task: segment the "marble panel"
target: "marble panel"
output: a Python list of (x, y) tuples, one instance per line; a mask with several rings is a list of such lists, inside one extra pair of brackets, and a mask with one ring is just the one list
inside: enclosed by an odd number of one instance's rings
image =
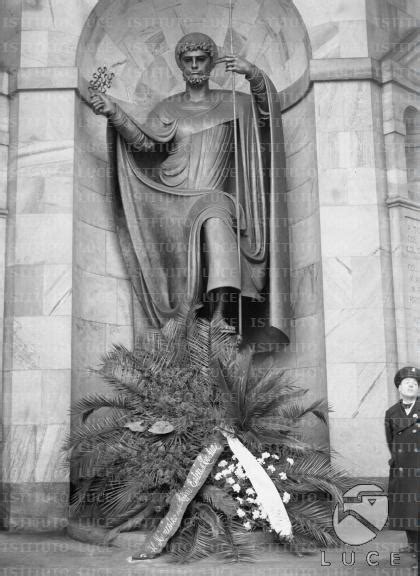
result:
[(117, 323), (120, 325), (132, 326), (133, 319), (132, 300), (132, 292), (131, 283), (129, 280), (125, 280), (119, 279), (117, 286)]
[(84, 319), (94, 322), (117, 324), (117, 279), (110, 277), (106, 277), (93, 274), (79, 270), (78, 279), (75, 289), (75, 299), (77, 302), (77, 315)]
[(318, 312), (319, 313), (295, 319), (297, 367), (302, 367), (319, 366), (325, 357), (324, 338), (323, 339), (324, 329), (322, 313)]
[[(127, 62), (127, 57), (126, 52), (121, 51), (119, 48), (108, 35), (104, 35), (102, 40), (97, 47), (96, 56), (96, 61), (105, 65), (109, 68), (113, 66), (117, 63), (122, 64)], [(127, 32), (126, 36), (129, 37), (129, 33)]]
[(43, 370), (41, 378), (41, 397), (42, 419), (37, 422), (47, 425), (57, 424), (64, 425), (68, 425), (70, 419), (71, 391), (71, 374), (70, 370)]
[(3, 454), (3, 481), (15, 483), (29, 482), (34, 480), (34, 475), (36, 463), (36, 425), (7, 425), (4, 431), (4, 442), (5, 450)]
[(106, 232), (100, 228), (89, 225), (82, 221), (78, 221), (76, 225), (74, 256), (78, 266), (88, 272), (105, 275), (106, 266)]
[(11, 290), (5, 303), (14, 316), (18, 317), (23, 316), (39, 316), (43, 314), (43, 288), (44, 264), (37, 264), (35, 265), (27, 265), (9, 267), (7, 272)]
[(66, 30), (50, 30), (48, 33), (48, 66), (73, 66), (75, 63), (76, 53), (80, 35), (75, 33), (71, 33)]
[(325, 0), (321, 3), (316, 0), (293, 0), (307, 27), (311, 28), (321, 23), (332, 20), (332, 15), (334, 11), (334, 7), (337, 2), (336, 0)]
[(314, 401), (318, 399), (327, 397), (327, 381), (325, 367), (323, 364), (317, 366), (301, 367), (294, 368), (287, 371), (287, 374), (295, 384), (295, 385), (308, 391), (304, 397), (304, 402), (307, 403)]
[(13, 320), (13, 337), (12, 360), (14, 369), (18, 370), (57, 369), (69, 369), (71, 361), (71, 348), (70, 344), (71, 338), (70, 317), (44, 317), (21, 317)]
[(15, 257), (15, 263), (24, 265), (48, 263), (51, 264), (70, 264), (72, 261), (72, 215), (63, 214), (21, 214), (16, 216)]
[(109, 170), (106, 162), (92, 154), (84, 151), (82, 154), (78, 154), (78, 164), (77, 171), (79, 184), (103, 195), (106, 195), (106, 178)]
[[(106, 327), (104, 324), (85, 320), (75, 317), (73, 325), (73, 369), (87, 372), (90, 368), (94, 368), (98, 367), (100, 360), (106, 349)], [(72, 384), (72, 394), (74, 394), (74, 386), (78, 389), (77, 379)], [(80, 394), (76, 394), (77, 398), (85, 393), (80, 389)]]
[(345, 309), (337, 310), (325, 309), (325, 336), (328, 364), (355, 362), (386, 362), (385, 337), (384, 333), (383, 312), (379, 309), (360, 308), (358, 309)]
[[(375, 411), (375, 415), (367, 418), (347, 419), (336, 419), (330, 421), (330, 438), (334, 452), (333, 461), (336, 465), (344, 467), (353, 477), (388, 477), (388, 466), (389, 454), (384, 433), (383, 414), (378, 415)], [(366, 450), (366, 441), (369, 437), (369, 450)], [(352, 440), (350, 445), (349, 438)]]
[(7, 96), (2, 94), (1, 85), (1, 77), (0, 80), (0, 132), (8, 133), (9, 129), (9, 104)]
[(12, 425), (35, 425), (42, 422), (43, 414), (41, 402), (42, 392), (41, 388), (42, 374), (41, 370), (18, 370), (10, 373), (10, 383), (5, 390), (5, 403), (9, 406), (10, 412), (8, 419)]
[(309, 142), (303, 145), (301, 149), (289, 157), (287, 158), (286, 173), (286, 185), (288, 191), (296, 188), (311, 180), (317, 176), (315, 157), (315, 142)]
[(360, 308), (376, 308), (383, 309), (386, 295), (392, 295), (392, 275), (384, 270), (381, 255), (353, 258), (351, 260), (351, 264), (353, 279), (353, 306)]
[(72, 213), (73, 209), (73, 186), (74, 184), (72, 175), (60, 176), (53, 176), (47, 179), (41, 176), (33, 176), (28, 175), (19, 177), (19, 193), (16, 198), (16, 209), (17, 213), (25, 214)]
[(54, 424), (46, 425), (38, 425), (36, 431), (36, 462), (34, 472), (34, 479), (38, 482), (63, 482), (68, 480), (69, 475), (68, 466), (66, 463), (66, 456), (62, 449), (66, 438), (69, 432), (69, 426), (66, 424)]
[(313, 98), (309, 97), (303, 101), (284, 113), (282, 117), (283, 121), (283, 128), (285, 145), (286, 157), (290, 157), (304, 146), (314, 140), (315, 132)]
[(292, 312), (294, 318), (306, 316), (317, 313), (321, 307), (323, 302), (322, 293), (322, 289), (321, 266), (319, 262), (314, 264), (291, 272), (291, 296)]
[(343, 308), (350, 308), (353, 303), (353, 280), (352, 259), (349, 257), (336, 257), (334, 258), (323, 258), (322, 263), (324, 303), (324, 308), (330, 310), (339, 310)]
[(71, 314), (72, 308), (72, 269), (70, 265), (44, 265), (43, 292), (43, 314), (46, 316), (67, 316)]
[(371, 89), (370, 82), (352, 81), (348, 81), (339, 83), (335, 82), (323, 82), (316, 85), (315, 90), (315, 105), (317, 121), (317, 128), (320, 132), (355, 130), (367, 129), (372, 127), (372, 120)]
[(387, 159), (387, 164), (390, 169), (407, 170), (407, 162), (405, 150), (405, 136), (394, 132), (385, 136), (385, 151)]
[(289, 223), (294, 224), (315, 214), (319, 209), (318, 190), (316, 177), (314, 176), (313, 178), (309, 179), (300, 186), (292, 190), (288, 191), (287, 197), (288, 213)]
[(179, 20), (176, 13), (173, 8), (167, 8), (159, 11), (160, 25), (165, 37), (168, 47), (175, 47), (180, 38), (183, 36), (183, 31)]
[[(388, 386), (388, 380), (387, 365), (380, 363), (360, 363), (356, 364), (357, 376), (357, 388), (358, 404), (355, 411), (352, 415), (353, 418), (362, 417), (368, 418), (371, 414), (384, 414), (385, 410), (389, 407), (388, 395), (386, 393)], [(389, 363), (390, 358), (387, 357)]]
[(127, 278), (128, 275), (126, 267), (122, 257), (121, 249), (118, 240), (117, 236), (115, 232), (106, 232), (106, 273), (112, 276), (122, 278)]
[(348, 188), (351, 181), (348, 170), (341, 168), (326, 168), (319, 171), (318, 176), (319, 195), (320, 205), (323, 206), (333, 205), (331, 206), (343, 205), (347, 205), (349, 200), (348, 195)]
[(340, 56), (343, 58), (348, 57), (363, 57), (369, 55), (368, 47), (367, 28), (365, 20), (350, 20), (345, 22), (339, 21), (339, 28)]
[(63, 141), (48, 141), (44, 142), (38, 141), (33, 141), (20, 144), (17, 153), (18, 158), (17, 173), (17, 177), (28, 176), (32, 177), (39, 176), (46, 178), (58, 176), (72, 176), (74, 168), (74, 140)]
[(100, 194), (80, 185), (78, 195), (78, 213), (79, 219), (87, 224), (109, 231), (115, 231), (115, 223), (112, 199), (107, 195)]
[(332, 411), (329, 415), (330, 421), (336, 420), (340, 420), (344, 418), (351, 418), (357, 409), (359, 401), (358, 390), (356, 385), (357, 379), (357, 364), (351, 362), (346, 363), (336, 363), (327, 365), (328, 383), (328, 403), (332, 406)]
[(351, 170), (350, 174), (348, 174), (348, 203), (354, 205), (366, 205), (378, 203), (377, 193), (378, 181), (377, 183), (378, 170), (370, 167), (359, 167)]
[(48, 66), (48, 31), (44, 30), (40, 31), (31, 31), (23, 30), (21, 33), (21, 41), (20, 64), (21, 67), (41, 67)]
[(337, 58), (340, 56), (339, 23), (328, 21), (317, 25), (312, 25), (309, 30), (309, 35), (311, 40), (312, 50), (312, 56), (319, 59), (326, 58)]
[(65, 0), (53, 0), (53, 2), (48, 0), (52, 16), (54, 29), (68, 31), (79, 36), (84, 24), (92, 9), (93, 9), (92, 2), (87, 2), (84, 0), (74, 0), (70, 3)]
[(321, 236), (323, 257), (337, 257), (342, 258), (346, 256), (365, 256), (375, 254), (380, 248), (380, 242), (377, 215), (377, 207), (373, 205), (366, 205), (364, 206), (327, 206), (322, 208), (320, 216), (322, 233)]
[(43, 31), (52, 28), (54, 24), (52, 6), (51, 2), (44, 0), (37, 0), (33, 2), (30, 0), (24, 0), (22, 8), (21, 23), (22, 30), (29, 31)]
[(310, 265), (316, 262), (320, 259), (319, 232), (319, 217), (317, 213), (315, 215), (298, 222), (291, 227), (290, 238), (291, 265), (292, 269), (296, 270)]
[(54, 141), (58, 142), (71, 140), (74, 136), (74, 108), (75, 104), (74, 95), (71, 91), (57, 90), (56, 91), (28, 92), (20, 92), (19, 99), (20, 108), (19, 113), (19, 142)]

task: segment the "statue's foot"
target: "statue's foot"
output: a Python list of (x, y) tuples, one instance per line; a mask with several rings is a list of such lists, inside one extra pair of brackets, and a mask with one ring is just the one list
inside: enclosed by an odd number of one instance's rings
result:
[(133, 564), (143, 562), (147, 560), (151, 560), (155, 558), (157, 556), (153, 555), (149, 555), (144, 553), (140, 553), (140, 554), (133, 555), (127, 558), (127, 562)]

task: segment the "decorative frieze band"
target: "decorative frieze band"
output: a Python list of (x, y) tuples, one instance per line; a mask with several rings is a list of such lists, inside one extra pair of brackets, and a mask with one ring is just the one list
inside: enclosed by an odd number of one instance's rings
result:
[(381, 66), (378, 61), (368, 57), (361, 57), (357, 58), (344, 58), (316, 59), (310, 61), (310, 79), (315, 82), (326, 81), (349, 80), (373, 80), (381, 84), (382, 73), (381, 75)]
[(10, 81), (9, 90), (11, 94), (18, 91), (53, 90), (77, 90), (79, 82), (78, 79), (78, 67), (34, 67), (32, 68), (19, 68), (17, 72), (10, 75)]
[(401, 196), (397, 196), (393, 197), (389, 197), (386, 202), (389, 208), (397, 207), (408, 208), (420, 212), (420, 203), (413, 201)]

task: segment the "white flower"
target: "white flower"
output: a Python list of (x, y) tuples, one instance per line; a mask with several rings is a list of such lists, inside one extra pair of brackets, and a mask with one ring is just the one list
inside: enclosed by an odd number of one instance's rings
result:
[(274, 454), (272, 456), (273, 459), (278, 460), (279, 460), (279, 456)]
[(237, 516), (241, 518), (246, 516), (246, 512), (243, 509), (239, 508), (235, 511), (237, 512)]
[(258, 510), (253, 510), (252, 514), (252, 518), (255, 520), (259, 518), (260, 518), (260, 511)]
[(261, 519), (266, 520), (268, 516), (266, 512), (261, 507), (260, 510), (260, 515)]
[(236, 492), (240, 492), (241, 490), (241, 488), (239, 484), (236, 483), (232, 485), (232, 489)]
[(252, 498), (249, 497), (247, 498), (246, 499), (247, 502), (252, 504), (256, 503), (256, 500)]
[(269, 452), (265, 452), (263, 453), (262, 453), (261, 457), (264, 459), (269, 458), (271, 456)]
[(290, 457), (289, 457), (286, 459), (288, 463), (292, 466), (294, 463), (294, 459)]
[(233, 472), (235, 468), (235, 465), (234, 464), (230, 464), (227, 469), (231, 472)]
[(279, 476), (281, 480), (286, 480), (287, 478), (287, 476), (285, 472), (281, 472), (280, 471)]
[(221, 472), (222, 476), (224, 476), (225, 477), (230, 475), (230, 473), (228, 469), (226, 468)]
[(246, 490), (246, 494), (251, 495), (255, 495), (255, 492), (253, 488), (247, 488)]
[(235, 480), (231, 477), (230, 477), (228, 478), (227, 478), (226, 482), (231, 485), (235, 484)]
[(243, 498), (242, 498), (238, 496), (239, 497), (235, 497), (235, 498), (238, 502), (241, 506), (242, 505), (244, 501)]
[(290, 501), (291, 495), (286, 491), (285, 491), (282, 498), (283, 502), (286, 504)]
[(218, 463), (218, 467), (223, 467), (227, 466), (227, 461), (225, 460), (223, 460)]
[(238, 460), (237, 459), (237, 458), (234, 454), (232, 457), (233, 462), (234, 461)]
[(269, 465), (267, 468), (267, 470), (272, 471), (270, 472), (275, 472), (276, 469), (275, 468), (273, 465)]
[(261, 458), (257, 458), (257, 462), (260, 464), (264, 464), (264, 460), (261, 456)]
[(220, 480), (223, 477), (221, 473), (219, 471), (217, 474), (216, 472), (215, 479), (216, 481)]
[(244, 526), (246, 530), (251, 530), (251, 524), (248, 520), (247, 522), (243, 523), (243, 527)]

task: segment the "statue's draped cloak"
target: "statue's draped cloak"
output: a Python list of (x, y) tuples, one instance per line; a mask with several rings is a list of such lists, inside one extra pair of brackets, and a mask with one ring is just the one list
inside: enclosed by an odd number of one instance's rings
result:
[[(108, 133), (110, 156), (111, 189), (115, 204), (117, 231), (123, 255), (135, 294), (146, 318), (152, 326), (161, 327), (178, 312), (182, 305), (201, 301), (206, 288), (203, 276), (202, 227), (207, 218), (219, 217), (236, 231), (237, 226), (235, 202), (236, 194), (233, 147), (233, 115), (232, 92), (214, 89), (208, 102), (193, 106), (180, 95), (168, 98), (155, 108), (144, 125), (130, 120), (156, 144), (153, 150), (136, 152), (109, 123)], [(256, 319), (248, 324), (249, 340), (256, 340), (254, 327), (275, 328), (270, 337), (287, 343), (289, 336), (290, 305), (288, 228), (284, 165), (284, 152), (280, 105), (277, 93), (270, 80), (263, 74), (267, 96), (266, 110), (262, 110), (255, 97), (237, 92), (237, 114), (240, 210), (241, 265), (243, 270), (242, 297), (252, 298), (253, 302), (244, 312)]]

